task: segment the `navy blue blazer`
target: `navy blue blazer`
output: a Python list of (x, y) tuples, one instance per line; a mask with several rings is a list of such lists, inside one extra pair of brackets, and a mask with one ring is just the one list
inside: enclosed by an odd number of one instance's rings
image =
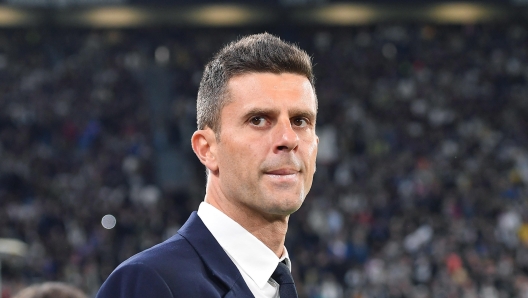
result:
[(105, 281), (97, 294), (96, 298), (161, 298), (183, 297), (187, 298), (202, 297), (254, 297), (246, 284), (237, 268), (195, 212), (193, 212), (190, 217), (177, 234), (166, 241), (133, 256), (118, 266)]

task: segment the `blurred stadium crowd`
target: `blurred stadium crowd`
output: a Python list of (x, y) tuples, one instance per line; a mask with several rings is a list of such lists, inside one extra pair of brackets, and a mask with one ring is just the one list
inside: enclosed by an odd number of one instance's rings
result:
[[(321, 140), (314, 186), (301, 209), (291, 217), (286, 245), (293, 260), (293, 272), (301, 297), (316, 298), (363, 297), (481, 297), (485, 298), (528, 297), (528, 32), (525, 24), (489, 24), (474, 26), (382, 25), (346, 28), (272, 28), (267, 30), (299, 45), (314, 57), (319, 103), (318, 134)], [(173, 29), (95, 30), (43, 28), (39, 29), (0, 29), (0, 237), (23, 239), (30, 247), (24, 263), (3, 266), (4, 298), (8, 298), (25, 285), (50, 280), (69, 282), (93, 296), (109, 273), (124, 259), (173, 235), (203, 198), (204, 172), (190, 149), (189, 136), (195, 126), (194, 102), (203, 66), (222, 45), (244, 34), (263, 31), (259, 29)], [(166, 124), (170, 144), (197, 168), (188, 187), (166, 190), (156, 185), (156, 139), (152, 128), (155, 123), (141, 72), (158, 67), (171, 74), (171, 116)], [(110, 230), (100, 224), (105, 213), (114, 215), (118, 223)]]

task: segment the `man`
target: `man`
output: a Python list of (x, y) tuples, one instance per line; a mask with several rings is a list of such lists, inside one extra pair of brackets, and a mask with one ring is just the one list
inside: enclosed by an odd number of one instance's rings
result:
[(303, 51), (269, 34), (259, 34), (243, 38), (226, 46), (206, 66), (198, 93), (197, 106), (198, 129), (193, 135), (191, 141), (194, 152), (207, 169), (207, 182), (205, 199), (175, 236), (162, 243), (132, 257), (117, 268), (103, 285), (97, 297), (275, 297), (297, 297), (291, 280), (289, 256), (284, 244), (290, 214), (299, 209), (311, 187), (314, 172), (318, 141), (315, 131), (317, 105), (310, 57)]

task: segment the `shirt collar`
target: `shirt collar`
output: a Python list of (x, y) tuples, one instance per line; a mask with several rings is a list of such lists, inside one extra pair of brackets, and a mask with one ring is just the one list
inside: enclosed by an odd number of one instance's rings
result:
[(291, 264), (287, 250), (284, 247), (284, 252), (280, 259), (263, 243), (239, 224), (222, 212), (206, 202), (202, 202), (198, 209), (198, 215), (220, 245), (234, 261), (240, 269), (244, 271), (260, 288), (264, 287), (270, 278), (276, 268), (279, 261), (284, 261), (289, 268), (291, 268)]

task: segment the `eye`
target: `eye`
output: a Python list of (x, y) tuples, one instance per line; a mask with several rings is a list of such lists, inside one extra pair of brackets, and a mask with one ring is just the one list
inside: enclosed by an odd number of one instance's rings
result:
[(292, 125), (293, 125), (297, 127), (301, 127), (302, 128), (307, 126), (308, 124), (308, 120), (302, 117), (298, 118), (294, 118), (292, 121)]
[(249, 122), (253, 125), (255, 126), (262, 127), (266, 124), (266, 119), (264, 117), (258, 116), (254, 116), (256, 117), (252, 117)]

